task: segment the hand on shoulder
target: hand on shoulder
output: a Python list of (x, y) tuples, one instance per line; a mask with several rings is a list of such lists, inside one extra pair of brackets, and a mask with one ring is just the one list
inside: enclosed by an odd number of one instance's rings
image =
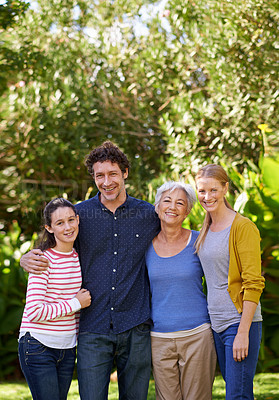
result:
[(33, 249), (27, 253), (22, 256), (20, 262), (20, 266), (27, 272), (35, 274), (40, 274), (46, 270), (49, 266), (49, 261), (44, 257), (43, 256), (43, 252), (39, 249)]

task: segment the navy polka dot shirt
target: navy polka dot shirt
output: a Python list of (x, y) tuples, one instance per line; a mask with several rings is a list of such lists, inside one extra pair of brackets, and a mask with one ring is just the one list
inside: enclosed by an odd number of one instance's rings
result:
[(76, 205), (80, 220), (79, 233), (75, 246), (80, 258), (83, 280), (83, 287), (90, 291), (92, 299), (90, 307), (81, 310), (80, 332), (89, 332), (103, 334), (107, 334), (112, 330), (115, 334), (123, 332), (149, 320), (150, 316), (150, 301), (148, 277), (145, 262), (145, 253), (152, 239), (158, 234), (160, 227), (160, 222), (153, 205), (127, 195), (126, 201), (116, 210), (114, 214), (101, 203), (98, 194), (92, 198)]

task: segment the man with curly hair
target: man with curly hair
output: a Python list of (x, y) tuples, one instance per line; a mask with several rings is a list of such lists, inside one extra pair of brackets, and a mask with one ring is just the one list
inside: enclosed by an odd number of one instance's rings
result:
[[(100, 146), (92, 150), (86, 159), (85, 163), (99, 191), (96, 196), (76, 205), (80, 220), (79, 234), (75, 244), (80, 260), (84, 287), (90, 291), (92, 300), (91, 306), (81, 312), (77, 353), (77, 366), (80, 395), (82, 400), (104, 400), (108, 398), (108, 389), (111, 370), (115, 361), (117, 369), (120, 400), (145, 400), (147, 396), (151, 366), (149, 286), (145, 263), (145, 251), (160, 229), (159, 220), (153, 206), (146, 202), (129, 196), (124, 188), (129, 171), (129, 162), (125, 154), (112, 142), (106, 141)], [(41, 252), (35, 249), (21, 258), (21, 266), (30, 273), (46, 267), (39, 258)]]

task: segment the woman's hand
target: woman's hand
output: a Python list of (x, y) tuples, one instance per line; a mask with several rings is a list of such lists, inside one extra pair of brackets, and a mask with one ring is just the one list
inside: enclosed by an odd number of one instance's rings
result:
[(243, 309), (241, 318), (237, 333), (234, 340), (233, 345), (233, 357), (236, 362), (239, 362), (243, 360), (248, 356), (249, 340), (249, 334), (250, 328), (257, 305), (256, 303), (249, 301), (244, 300), (243, 303)]
[(249, 331), (247, 332), (238, 332), (236, 336), (235, 337), (233, 344), (233, 356), (234, 360), (239, 362), (243, 360), (248, 356), (249, 340)]
[(91, 302), (91, 296), (90, 292), (86, 289), (81, 289), (76, 295), (75, 297), (77, 298), (81, 305), (81, 308), (84, 308), (90, 306)]

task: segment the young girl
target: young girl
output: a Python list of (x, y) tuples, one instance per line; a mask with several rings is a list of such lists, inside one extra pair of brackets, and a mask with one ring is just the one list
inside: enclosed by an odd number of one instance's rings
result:
[(209, 164), (199, 170), (196, 177), (196, 183), (199, 202), (206, 211), (206, 216), (200, 233), (196, 242), (196, 247), (206, 278), (208, 293), (208, 308), (212, 326), (219, 365), (226, 384), (226, 399), (233, 400), (254, 399), (253, 392), (253, 380), (256, 369), (261, 339), (262, 318), (259, 300), (264, 286), (264, 279), (261, 275), (261, 259), (259, 231), (253, 222), (234, 211), (225, 198), (229, 183), (228, 177), (223, 167), (213, 164)]
[(49, 261), (49, 268), (40, 275), (29, 274), (25, 309), (22, 318), (19, 339), (19, 358), (21, 367), (32, 394), (34, 400), (66, 400), (72, 379), (75, 362), (76, 352), (75, 348), (79, 322), (79, 309), (90, 306), (91, 300), (90, 292), (85, 289), (80, 289), (82, 280), (78, 256), (73, 247), (78, 231), (79, 219), (74, 207), (70, 202), (62, 198), (56, 198), (47, 204), (44, 210), (45, 229), (39, 248), (44, 251), (44, 255)]

